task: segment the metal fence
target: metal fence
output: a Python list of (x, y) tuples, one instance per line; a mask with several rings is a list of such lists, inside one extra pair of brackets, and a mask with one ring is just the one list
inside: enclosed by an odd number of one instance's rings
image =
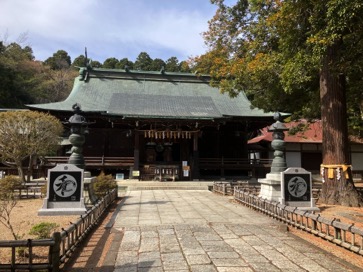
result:
[(263, 199), (248, 192), (235, 188), (234, 193), (234, 198), (235, 200), (272, 217), (285, 223), (320, 237), (328, 241), (345, 248), (360, 255), (363, 255), (363, 229), (357, 227), (352, 224), (343, 223), (338, 219), (331, 219), (325, 218), (318, 214), (316, 214), (306, 211), (300, 210), (296, 207), (288, 206), (276, 202)]
[[(60, 270), (60, 265), (70, 258), (77, 245), (82, 241), (95, 225), (97, 225), (102, 215), (107, 208), (117, 197), (117, 189), (114, 189), (105, 196), (75, 222), (70, 224), (67, 229), (62, 229), (62, 231), (53, 233), (52, 238), (48, 239), (38, 239), (0, 241), (0, 248), (11, 248), (11, 261), (6, 264), (0, 264), (0, 271), (14, 271), (25, 270), (29, 271), (46, 270), (56, 272)], [(33, 253), (36, 247), (48, 247), (48, 254), (45, 256), (40, 256), (47, 261), (41, 262), (35, 262), (36, 257)], [(26, 261), (19, 262), (16, 257), (17, 255), (17, 249), (26, 249), (28, 250)]]

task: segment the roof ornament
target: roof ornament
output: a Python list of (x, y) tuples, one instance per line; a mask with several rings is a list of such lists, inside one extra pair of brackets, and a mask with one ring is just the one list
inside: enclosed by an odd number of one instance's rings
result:
[(81, 67), (79, 71), (79, 80), (86, 81), (87, 81), (89, 75), (89, 71), (92, 70), (92, 66), (91, 63), (92, 63), (91, 59), (88, 59), (87, 52), (87, 47), (85, 47), (85, 54), (84, 67)]
[(80, 67), (79, 72), (79, 80), (82, 81), (84, 80), (86, 72), (84, 67)]
[[(282, 121), (283, 120), (282, 116), (280, 112), (275, 112), (273, 118), (276, 122), (271, 125), (268, 130), (270, 132), (281, 132), (286, 131), (288, 130), (285, 125)], [(280, 135), (279, 136), (283, 137), (284, 134), (283, 133)]]
[(87, 48), (86, 46), (85, 49), (85, 54), (84, 67), (87, 67), (88, 63)]
[(76, 112), (77, 114), (81, 113), (81, 105), (78, 103), (76, 103), (72, 105), (72, 108), (75, 114)]
[(87, 47), (85, 47), (85, 66), (87, 69), (88, 70), (92, 70), (92, 60), (88, 58), (87, 51)]
[(82, 124), (87, 123), (86, 120), (81, 114), (82, 113), (81, 106), (79, 103), (76, 103), (72, 105), (72, 109), (74, 113), (75, 114), (70, 117), (68, 122), (71, 124)]

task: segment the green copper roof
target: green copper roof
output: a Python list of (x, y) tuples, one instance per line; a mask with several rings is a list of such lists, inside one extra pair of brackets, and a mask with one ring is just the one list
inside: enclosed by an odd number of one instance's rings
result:
[(80, 76), (75, 79), (72, 91), (65, 101), (54, 103), (27, 105), (32, 108), (54, 111), (72, 111), (72, 104), (79, 103), (84, 112), (101, 112), (107, 115), (147, 118), (200, 119), (212, 119), (230, 117), (271, 117), (272, 113), (265, 113), (261, 110), (251, 108), (251, 104), (242, 92), (237, 98), (231, 98), (226, 94), (221, 94), (218, 88), (210, 87), (208, 77), (182, 73), (166, 73), (116, 70), (98, 69), (80, 69)]

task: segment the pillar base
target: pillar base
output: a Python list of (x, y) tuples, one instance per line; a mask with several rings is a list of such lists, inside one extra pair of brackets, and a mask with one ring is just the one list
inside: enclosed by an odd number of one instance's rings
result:
[(261, 188), (260, 192), (259, 197), (272, 201), (280, 202), (281, 200), (282, 195), (281, 190), (281, 175), (280, 173), (274, 174), (276, 173), (270, 173), (266, 175), (266, 178), (260, 179), (257, 180), (261, 184)]

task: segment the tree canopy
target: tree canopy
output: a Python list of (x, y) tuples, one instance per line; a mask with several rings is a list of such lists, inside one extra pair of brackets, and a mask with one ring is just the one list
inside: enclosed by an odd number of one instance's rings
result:
[(203, 34), (209, 48), (208, 52), (196, 59), (196, 68), (198, 72), (211, 74), (213, 78), (213, 83), (232, 95), (236, 95), (240, 91), (245, 91), (254, 106), (270, 111), (283, 111), (293, 113), (293, 117), (320, 117), (319, 82), (319, 73), (322, 66), (322, 58), (329, 45), (340, 39), (343, 45), (340, 51), (339, 63), (335, 66), (335, 73), (344, 73), (347, 77), (347, 97), (349, 105), (348, 111), (351, 127), (357, 133), (361, 132), (363, 107), (362, 108), (363, 94), (359, 90), (362, 83), (362, 51), (363, 21), (361, 17), (363, 6), (360, 0), (347, 1), (335, 0), (321, 2), (313, 1), (291, 1), (271, 0), (267, 1), (255, 0), (251, 1), (243, 0), (237, 1), (235, 5), (229, 6), (222, 0), (210, 1), (218, 6), (218, 10), (209, 23), (209, 30)]
[(33, 55), (30, 47), (26, 47), (22, 48), (19, 44), (13, 43), (6, 45), (2, 42), (0, 42), (0, 94), (1, 98), (0, 103), (0, 107), (21, 107), (23, 103), (29, 103), (33, 101), (33, 95), (39, 83), (37, 75), (39, 71), (39, 64), (33, 61)]
[(118, 64), (119, 61), (115, 58), (113, 57), (111, 58), (107, 58), (104, 62), (102, 66), (103, 68), (114, 69), (115, 69), (117, 64)]
[(147, 71), (151, 70), (152, 61), (153, 61), (151, 57), (145, 52), (141, 52), (136, 59), (134, 65), (134, 69), (136, 70), (140, 70)]
[(56, 53), (54, 53), (52, 57), (50, 57), (44, 61), (45, 64), (50, 66), (52, 70), (58, 70), (66, 68), (69, 68), (71, 65), (71, 58), (66, 51), (62, 50), (58, 50)]
[(0, 105), (1, 108), (24, 108), (26, 104), (57, 102), (65, 99), (71, 91), (74, 79), (78, 74), (78, 68), (83, 67), (89, 63), (94, 68), (124, 69), (127, 68), (131, 70), (136, 69), (141, 69), (147, 71), (159, 71), (165, 66), (165, 71), (174, 72), (190, 72), (189, 62), (185, 61), (179, 62), (176, 57), (172, 57), (166, 62), (159, 58), (153, 59), (145, 52), (141, 52), (135, 62), (135, 63), (127, 58), (118, 59), (114, 57), (107, 58), (103, 64), (96, 60), (86, 59), (85, 55), (80, 55), (72, 61), (68, 53), (64, 50), (58, 50), (43, 62), (34, 60), (33, 52), (31, 46), (26, 46), (13, 42), (0, 41), (0, 94), (1, 98)]
[[(223, 0), (212, 0), (218, 7), (215, 15), (209, 23), (209, 30), (203, 34), (209, 49), (207, 53), (195, 59), (197, 72), (210, 73), (213, 79), (212, 83), (233, 96), (244, 90), (254, 105), (268, 111), (283, 111), (293, 113), (293, 117), (321, 117), (323, 124), (323, 164), (324, 180), (329, 169), (349, 169), (350, 160), (348, 147), (347, 112), (351, 123), (351, 132), (361, 133), (363, 107), (362, 109), (363, 93), (358, 90), (362, 84), (363, 22), (361, 15), (363, 11), (363, 3), (359, 0), (330, 0), (324, 1), (302, 0), (293, 1), (269, 0), (240, 0), (231, 6), (226, 5)], [(363, 203), (355, 190), (351, 174), (348, 178), (337, 175), (335, 184), (329, 177), (323, 187), (323, 199), (330, 204), (359, 205)], [(349, 103), (347, 111), (346, 99)]]
[(0, 157), (2, 162), (8, 165), (12, 165), (18, 167), (19, 175), (24, 181), (23, 164), (26, 159), (29, 159), (30, 164), (35, 157), (48, 155), (57, 148), (63, 131), (63, 127), (60, 121), (55, 117), (48, 114), (32, 111), (9, 111), (0, 113)]

